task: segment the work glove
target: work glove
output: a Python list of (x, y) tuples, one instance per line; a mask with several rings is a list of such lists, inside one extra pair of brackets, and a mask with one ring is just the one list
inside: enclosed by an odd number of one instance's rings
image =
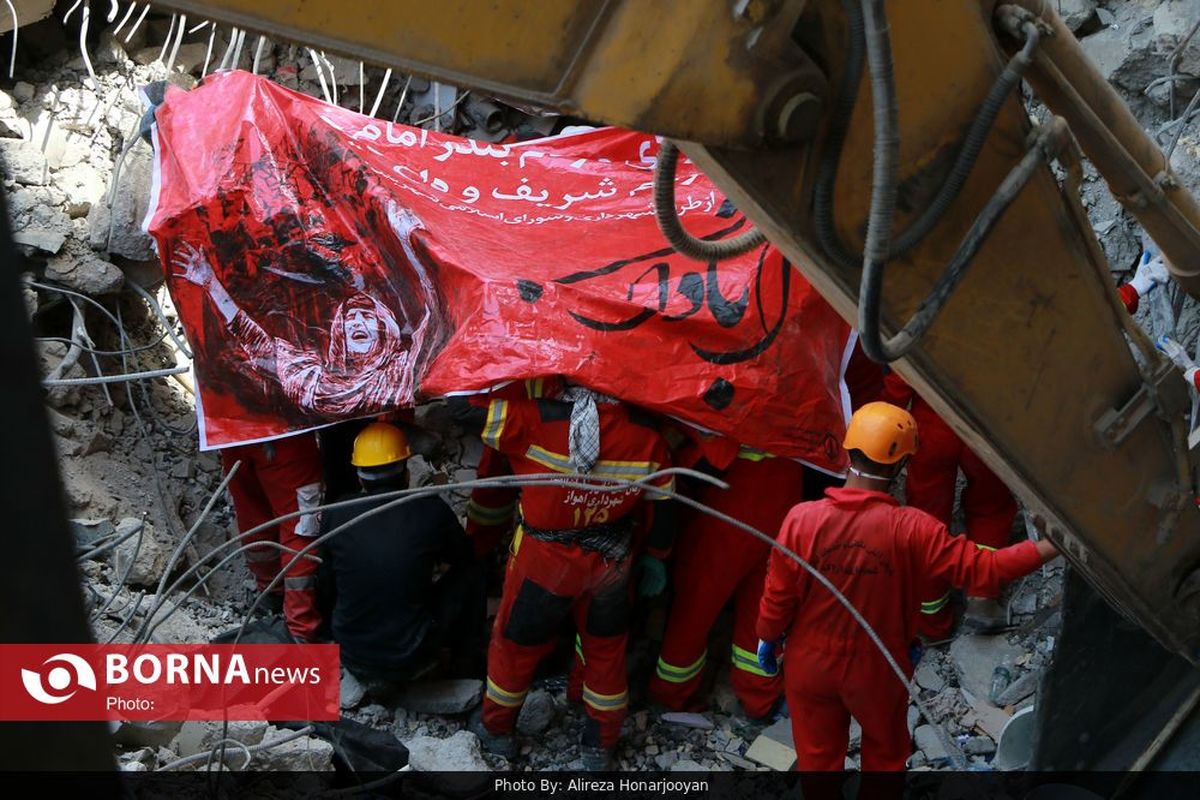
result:
[(763, 671), (773, 675), (778, 672), (778, 651), (782, 647), (785, 637), (781, 637), (773, 641), (765, 641), (760, 639), (757, 648), (757, 657), (758, 663)]
[(1137, 293), (1139, 297), (1143, 296), (1155, 286), (1166, 282), (1169, 277), (1167, 267), (1161, 256), (1147, 249), (1143, 253), (1141, 261), (1138, 266), (1133, 278), (1129, 283)]
[(924, 644), (918, 639), (910, 644), (908, 653), (910, 658), (910, 662), (914, 669), (920, 661), (925, 650)]
[(666, 586), (667, 580), (667, 573), (665, 565), (662, 560), (648, 555), (643, 555), (638, 558), (636, 569), (638, 580), (638, 596), (645, 598), (655, 597), (662, 593)]
[(1156, 347), (1162, 352), (1167, 355), (1172, 362), (1185, 373), (1197, 367), (1183, 346), (1166, 334), (1160, 336), (1156, 343)]

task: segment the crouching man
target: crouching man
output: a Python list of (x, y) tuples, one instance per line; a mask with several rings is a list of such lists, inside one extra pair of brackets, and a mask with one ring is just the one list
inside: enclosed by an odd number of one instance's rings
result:
[[(355, 520), (325, 544), (320, 571), (321, 596), (333, 605), (330, 618), (332, 638), (340, 645), (342, 665), (376, 694), (435, 670), (443, 649), (449, 649), (451, 673), (469, 672), (473, 660), (481, 669), (486, 637), (486, 612), (482, 568), (477, 564), (472, 546), (455, 514), (439, 496), (426, 496), (408, 500), (367, 517), (363, 515), (396, 500), (384, 494), (409, 487), (407, 461), (411, 454), (404, 432), (393, 425), (374, 422), (355, 438), (352, 459), (362, 486), (362, 503), (330, 509), (324, 516), (324, 533)], [(435, 579), (439, 566), (449, 566)]]

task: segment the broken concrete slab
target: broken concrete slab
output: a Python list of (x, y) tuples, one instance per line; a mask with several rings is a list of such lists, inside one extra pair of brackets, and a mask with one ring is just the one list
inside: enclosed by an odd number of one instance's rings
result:
[(146, 526), (140, 535), (135, 533), (115, 549), (114, 565), (118, 575), (123, 575), (128, 568), (129, 572), (128, 582), (130, 585), (151, 588), (157, 584), (166, 567), (173, 549), (173, 543), (167, 535), (158, 531), (151, 523), (133, 518), (124, 518), (116, 525), (116, 534), (120, 537), (142, 525)]
[(430, 736), (419, 736), (404, 742), (409, 752), (409, 763), (414, 770), (425, 772), (486, 772), (491, 770), (483, 758), (478, 738), (468, 731), (459, 731), (450, 737), (441, 739)]
[(397, 699), (397, 704), (411, 712), (445, 715), (466, 713), (481, 702), (483, 690), (483, 682), (475, 679), (448, 680), (432, 681), (408, 684)]
[(266, 721), (229, 721), (227, 730), (222, 721), (189, 721), (182, 724), (172, 743), (172, 748), (182, 756), (188, 756), (211, 751), (222, 738), (229, 738), (248, 746), (256, 745), (262, 742), (269, 726)]
[(34, 226), (30, 226), (13, 234), (14, 243), (51, 255), (59, 253), (65, 242), (66, 238), (65, 231), (58, 229), (47, 229)]
[(691, 759), (681, 759), (673, 764), (670, 769), (671, 772), (707, 772), (711, 771), (699, 763)]
[(934, 664), (928, 660), (922, 660), (915, 673), (914, 677), (917, 684), (922, 688), (935, 692), (939, 692), (946, 686), (946, 682)]
[(555, 712), (555, 705), (553, 697), (550, 693), (542, 689), (538, 689), (530, 692), (526, 697), (518, 717), (516, 725), (518, 732), (527, 736), (534, 736), (542, 733), (549, 727), (553, 720)]
[(774, 723), (765, 729), (745, 753), (746, 758), (778, 771), (790, 771), (796, 762), (796, 757), (790, 719), (785, 718)]
[(1040, 676), (1040, 671), (1026, 671), (1015, 680), (996, 697), (996, 703), (1000, 708), (1015, 705), (1033, 694), (1037, 687)]
[(268, 747), (254, 753), (251, 769), (266, 771), (315, 772), (327, 772), (333, 770), (333, 745), (324, 740), (310, 735), (271, 746), (273, 743), (295, 733), (269, 725), (261, 742)]
[(987, 698), (990, 691), (994, 669), (1001, 664), (1013, 662), (1024, 653), (1020, 648), (1010, 644), (1004, 636), (968, 635), (958, 637), (950, 646), (950, 658), (959, 679), (959, 685), (977, 698)]
[(53, 257), (47, 263), (45, 275), (47, 279), (90, 296), (106, 295), (118, 292), (124, 285), (124, 274), (119, 268), (89, 252), (83, 253), (75, 252), (75, 248), (69, 248), (67, 252)]
[(914, 734), (915, 745), (925, 756), (927, 761), (932, 762), (947, 759), (949, 756), (936, 731), (932, 725), (925, 724), (917, 727)]
[(136, 261), (157, 261), (157, 254), (151, 239), (140, 227), (145, 216), (149, 201), (152, 170), (151, 155), (148, 148), (135, 147), (127, 156), (120, 174), (111, 210), (104, 201), (93, 204), (87, 218), (89, 226), (89, 240), (93, 249), (106, 251)]
[(1094, 17), (1096, 10), (1096, 0), (1058, 0), (1057, 11), (1069, 29), (1073, 32), (1077, 31)]
[(3, 162), (5, 177), (21, 185), (36, 186), (46, 185), (48, 181), (48, 164), (41, 150), (33, 143), (18, 139), (0, 138), (0, 158)]
[(30, 83), (23, 81), (17, 81), (12, 90), (12, 97), (19, 103), (26, 103), (33, 99), (35, 92), (35, 87)]
[(680, 726), (705, 730), (711, 730), (715, 727), (711, 719), (705, 715), (691, 712), (667, 712), (660, 715), (660, 719), (663, 723)]
[(100, 539), (107, 537), (115, 532), (115, 527), (109, 518), (76, 518), (68, 521), (76, 543), (80, 545), (90, 546)]

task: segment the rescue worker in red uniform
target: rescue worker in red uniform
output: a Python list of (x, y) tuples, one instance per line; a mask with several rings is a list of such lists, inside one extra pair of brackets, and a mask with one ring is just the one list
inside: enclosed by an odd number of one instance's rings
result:
[[(748, 718), (759, 719), (769, 715), (782, 693), (782, 679), (777, 671), (766, 671), (757, 663), (755, 626), (771, 547), (734, 526), (705, 513), (690, 510), (680, 517), (680, 537), (675, 549), (673, 569), (673, 597), (656, 670), (649, 687), (651, 699), (671, 710), (684, 710), (702, 683), (709, 633), (725, 605), (732, 600), (734, 616), (730, 684)], [(722, 457), (708, 447), (704, 457), (712, 466), (723, 470), (722, 479), (730, 485), (728, 491), (703, 483), (694, 499), (766, 533), (776, 533), (789, 509), (802, 498), (804, 468), (796, 461), (781, 459), (723, 438), (727, 453)]]
[[(952, 519), (958, 471), (962, 470), (966, 483), (962, 496), (962, 507), (966, 522), (965, 536), (978, 547), (993, 550), (1007, 546), (1018, 509), (1016, 500), (1005, 485), (941, 418), (896, 372), (885, 377), (885, 400), (900, 407), (909, 407), (921, 432), (921, 448), (908, 462), (905, 490), (907, 504), (928, 513), (949, 527)], [(944, 640), (950, 636), (954, 621), (950, 585), (944, 581), (934, 580), (921, 591), (921, 634), (928, 641)], [(1006, 624), (1006, 613), (998, 601), (1002, 587), (997, 587), (993, 593), (968, 597), (963, 626), (978, 633), (996, 630)]]
[[(224, 472), (228, 473), (236, 462), (242, 462), (228, 486), (239, 532), (246, 532), (274, 518), (320, 505), (322, 501), (322, 477), (321, 460), (315, 435), (311, 431), (265, 442), (224, 448), (219, 451)], [(282, 570), (287, 570), (282, 584), (269, 599), (274, 609), (282, 608), (289, 632), (299, 642), (315, 641), (321, 621), (316, 598), (316, 575), (319, 562), (313, 558), (295, 558), (294, 553), (307, 545), (320, 529), (319, 512), (291, 518), (242, 539), (243, 545), (259, 542), (275, 542), (292, 552), (286, 553), (274, 547), (264, 546), (246, 550), (246, 564), (255, 579), (259, 592), (263, 591)]]
[[(827, 490), (825, 499), (799, 504), (787, 516), (777, 541), (810, 563), (857, 607), (909, 678), (914, 670), (908, 652), (917, 635), (920, 589), (929, 578), (935, 577), (982, 594), (1031, 572), (1058, 553), (1048, 541), (1027, 541), (999, 550), (981, 550), (965, 537), (952, 537), (942, 523), (920, 510), (901, 506), (887, 491), (908, 457), (917, 451), (917, 423), (907, 411), (878, 401), (866, 405), (853, 415), (843, 445), (851, 457), (851, 475), (844, 487)], [(908, 694), (880, 652), (834, 595), (782, 551), (772, 550), (757, 626), (760, 662), (767, 668), (773, 667), (784, 636), (784, 676), (799, 771), (842, 771), (847, 750), (850, 716), (858, 720), (862, 729), (862, 771), (902, 771), (912, 748), (906, 723)]]
[[(580, 753), (588, 769), (607, 769), (627, 711), (626, 648), (630, 583), (633, 576), (633, 530), (642, 499), (658, 499), (636, 487), (608, 491), (584, 487), (528, 486), (521, 489), (516, 527), (502, 597), (489, 648), (487, 686), (481, 717), (471, 722), (484, 747), (510, 758), (517, 752), (512, 732), (539, 662), (554, 649), (561, 625), (570, 614), (576, 625), (583, 657), (583, 697), (588, 717)], [(670, 454), (653, 418), (581, 387), (570, 387), (557, 399), (495, 399), (489, 404), (482, 434), (483, 443), (507, 456), (515, 475), (546, 473), (638, 480), (670, 466)], [(674, 523), (667, 503), (659, 503), (643, 559), (666, 553), (673, 537)], [(673, 490), (672, 476), (662, 476), (650, 485)]]

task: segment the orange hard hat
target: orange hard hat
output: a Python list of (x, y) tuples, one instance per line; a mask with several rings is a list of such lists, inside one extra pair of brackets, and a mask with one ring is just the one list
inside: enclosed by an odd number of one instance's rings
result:
[(351, 463), (356, 467), (381, 467), (403, 461), (412, 455), (404, 432), (399, 428), (388, 423), (375, 422), (366, 426), (357, 436), (354, 441)]
[(871, 461), (881, 464), (893, 464), (915, 453), (918, 448), (918, 433), (916, 421), (908, 411), (886, 402), (873, 402), (864, 405), (853, 414), (842, 446), (848, 451), (859, 450)]

